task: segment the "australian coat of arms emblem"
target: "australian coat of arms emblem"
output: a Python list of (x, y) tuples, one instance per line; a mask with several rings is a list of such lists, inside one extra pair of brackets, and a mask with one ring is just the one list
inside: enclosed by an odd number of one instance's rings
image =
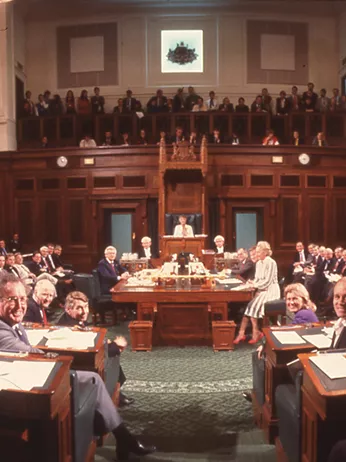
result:
[(167, 58), (170, 62), (175, 63), (180, 65), (184, 65), (189, 63), (193, 63), (198, 57), (198, 55), (195, 51), (195, 49), (190, 49), (188, 48), (188, 44), (185, 45), (183, 41), (179, 44), (178, 42), (176, 47), (174, 50), (170, 49), (169, 50), (167, 54)]

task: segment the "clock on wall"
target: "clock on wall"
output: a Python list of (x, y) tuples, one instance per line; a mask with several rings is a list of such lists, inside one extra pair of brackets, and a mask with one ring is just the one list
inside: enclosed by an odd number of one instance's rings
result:
[(59, 156), (61, 157), (58, 157), (56, 162), (59, 167), (61, 168), (66, 167), (68, 163), (68, 159), (64, 156)]
[(306, 153), (301, 153), (298, 158), (300, 164), (305, 166), (309, 164), (311, 160), (310, 155)]

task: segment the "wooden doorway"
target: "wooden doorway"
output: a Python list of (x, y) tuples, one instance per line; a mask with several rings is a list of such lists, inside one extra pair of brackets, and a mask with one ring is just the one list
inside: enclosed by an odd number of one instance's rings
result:
[(114, 245), (118, 251), (117, 259), (121, 257), (122, 253), (132, 253), (137, 252), (140, 248), (140, 241), (143, 233), (142, 208), (141, 202), (101, 201), (98, 205), (98, 234), (99, 252), (103, 253), (105, 247), (109, 245)]
[(226, 241), (233, 251), (235, 251), (241, 247), (248, 248), (255, 244), (260, 240), (270, 240), (270, 233), (269, 201), (244, 200), (240, 200), (228, 200), (226, 206)]

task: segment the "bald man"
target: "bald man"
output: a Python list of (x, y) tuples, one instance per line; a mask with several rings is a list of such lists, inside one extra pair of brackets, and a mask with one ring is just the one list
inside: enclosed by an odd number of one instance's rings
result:
[(24, 317), (24, 322), (30, 322), (34, 323), (47, 324), (47, 318), (46, 311), (49, 307), (51, 303), (56, 296), (56, 290), (54, 285), (50, 281), (46, 280), (42, 280), (37, 282), (35, 286), (33, 296), (28, 299), (28, 304), (26, 313)]

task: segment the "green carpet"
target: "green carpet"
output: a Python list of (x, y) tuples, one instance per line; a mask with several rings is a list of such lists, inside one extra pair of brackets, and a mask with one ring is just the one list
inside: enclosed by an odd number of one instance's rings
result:
[[(251, 388), (252, 381), (251, 354), (252, 348), (247, 345), (239, 347), (234, 352), (222, 352), (214, 353), (210, 347), (198, 347), (174, 348), (170, 347), (154, 348), (152, 352), (131, 352), (130, 345), (122, 355), (121, 362), (128, 380), (123, 388), (125, 394), (134, 398), (136, 402), (131, 406), (121, 409), (122, 416), (129, 429), (145, 443), (155, 444), (159, 452), (142, 459), (149, 462), (210, 462), (236, 461), (243, 462), (275, 462), (275, 448), (263, 443), (262, 433), (253, 426), (251, 405), (242, 398), (241, 392)], [(104, 462), (114, 460), (114, 441), (111, 435), (103, 447), (97, 450), (96, 462)], [(108, 336), (111, 338), (120, 334), (128, 336), (127, 324), (109, 329)]]

